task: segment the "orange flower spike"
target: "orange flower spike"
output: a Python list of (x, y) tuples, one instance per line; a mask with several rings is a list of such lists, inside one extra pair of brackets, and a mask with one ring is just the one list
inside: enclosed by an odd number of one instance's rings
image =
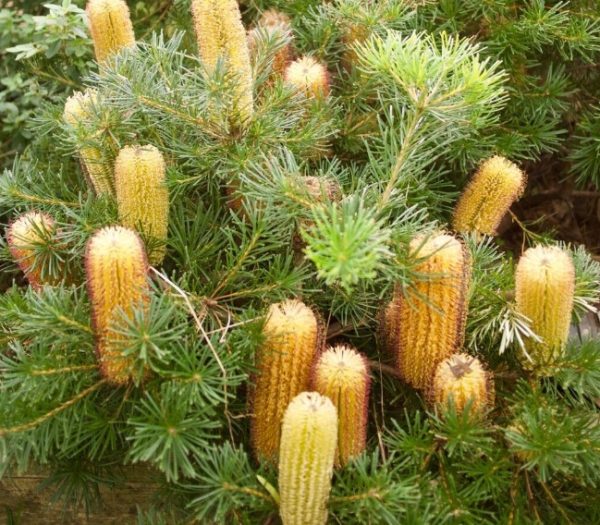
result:
[(252, 393), (252, 401), (253, 417), (251, 429), (252, 442), (257, 456), (260, 460), (275, 461), (278, 455), (282, 417), (290, 401), (301, 392), (309, 389), (313, 362), (319, 351), (322, 336), (320, 324), (314, 312), (299, 300), (289, 300), (271, 306), (263, 330), (265, 340), (257, 354), (257, 371)]
[(89, 240), (86, 247), (85, 260), (87, 287), (92, 309), (94, 331), (96, 338), (96, 350), (102, 374), (114, 384), (124, 384), (131, 381), (134, 363), (131, 358), (123, 356), (124, 336), (111, 330), (115, 324), (121, 320), (123, 315), (132, 318), (135, 308), (146, 307), (149, 300), (148, 265), (142, 241), (135, 231), (120, 226), (103, 228), (95, 233)]

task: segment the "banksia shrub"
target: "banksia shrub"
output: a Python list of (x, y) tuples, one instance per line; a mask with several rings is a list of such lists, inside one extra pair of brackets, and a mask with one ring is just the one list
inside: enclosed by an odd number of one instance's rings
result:
[(330, 89), (330, 84), (329, 75), (326, 66), (309, 56), (304, 56), (294, 61), (286, 67), (284, 78), (285, 84), (294, 89), (305, 94), (307, 97), (319, 99), (328, 96)]
[(147, 305), (149, 286), (147, 281), (148, 267), (146, 256), (142, 242), (137, 233), (127, 228), (117, 226), (103, 228), (95, 233), (89, 240), (86, 247), (85, 260), (87, 287), (92, 309), (93, 323), (96, 340), (96, 350), (102, 374), (114, 384), (124, 384), (130, 380), (134, 363), (132, 359), (123, 355), (125, 337), (110, 330), (114, 325), (122, 320), (123, 316), (132, 317), (135, 308)]
[(127, 3), (123, 0), (89, 0), (86, 10), (97, 62), (102, 63), (124, 48), (130, 48), (135, 47), (135, 37)]
[(10, 253), (33, 288), (37, 290), (45, 284), (55, 284), (57, 280), (43, 273), (41, 264), (36, 259), (37, 246), (47, 245), (48, 241), (55, 233), (55, 220), (47, 214), (34, 211), (30, 211), (20, 216), (10, 224), (7, 230), (7, 242)]
[[(82, 146), (79, 151), (80, 157), (87, 176), (96, 194), (101, 195), (114, 195), (114, 190), (113, 178), (111, 168), (106, 161), (102, 152), (98, 148), (90, 146)], [(80, 128), (84, 130), (86, 136), (94, 134), (89, 129), (89, 121), (92, 115), (92, 108), (97, 102), (97, 94), (93, 91), (89, 89), (83, 92), (77, 92), (67, 99), (64, 110), (63, 117), (66, 123), (75, 128)]]
[[(250, 55), (255, 57), (257, 50), (257, 40), (261, 31), (265, 31), (272, 36), (274, 35), (281, 36), (288, 36), (290, 39), (292, 35), (292, 30), (289, 17), (283, 13), (273, 9), (264, 12), (253, 29), (248, 31), (247, 38)], [(276, 74), (283, 75), (286, 67), (290, 63), (292, 56), (292, 48), (291, 43), (288, 43), (278, 51), (273, 58), (272, 71)]]
[(492, 376), (483, 366), (478, 359), (467, 354), (457, 353), (446, 359), (438, 365), (430, 390), (430, 402), (438, 408), (446, 408), (452, 403), (457, 413), (463, 411), (469, 402), (471, 413), (480, 413), (494, 404), (494, 389)]
[(213, 71), (220, 59), (224, 60), (230, 71), (237, 79), (236, 106), (235, 110), (241, 122), (248, 120), (253, 115), (253, 84), (252, 71), (246, 33), (242, 22), (238, 4), (236, 0), (192, 0), (191, 5), (199, 53), (203, 63), (209, 71)]
[(283, 525), (320, 525), (327, 523), (327, 504), (331, 487), (331, 481), (338, 430), (336, 409), (330, 399), (315, 392), (303, 392), (293, 399), (283, 416), (279, 470), (280, 513)]
[(385, 323), (384, 332), (388, 347), (395, 355), (400, 373), (404, 380), (415, 388), (423, 389), (429, 386), (438, 364), (444, 359), (456, 352), (462, 345), (464, 338), (468, 293), (471, 270), (471, 261), (464, 245), (453, 236), (446, 234), (439, 234), (429, 238), (417, 237), (410, 243), (410, 253), (419, 261), (414, 271), (421, 275), (404, 294), (399, 289), (395, 292), (392, 302), (385, 311)]
[(524, 173), (514, 164), (502, 156), (494, 156), (481, 164), (478, 170), (464, 191), (455, 208), (453, 224), (455, 230), (461, 232), (476, 232), (489, 235), (494, 235), (499, 224), (513, 202), (521, 196), (525, 187), (526, 178)]
[(146, 238), (151, 241), (156, 241), (161, 244), (150, 252), (149, 260), (153, 264), (161, 264), (166, 250), (164, 244), (167, 238), (169, 205), (169, 197), (165, 179), (165, 163), (162, 155), (156, 147), (149, 145), (145, 146), (127, 146), (120, 150), (115, 162), (115, 185), (119, 216), (122, 225), (138, 231)]
[(366, 449), (366, 432), (370, 381), (368, 365), (365, 357), (352, 348), (344, 345), (338, 345), (327, 350), (320, 357), (315, 367), (313, 382), (313, 389), (332, 400), (338, 411), (338, 445), (336, 457), (336, 463), (344, 465), (351, 459), (359, 455)]
[(292, 399), (301, 392), (309, 389), (312, 365), (321, 345), (321, 328), (314, 312), (303, 303), (297, 299), (271, 305), (263, 331), (265, 339), (257, 354), (257, 372), (252, 394), (253, 419), (252, 424), (252, 441), (257, 457), (262, 460), (275, 461), (279, 448), (281, 420), (286, 408)]
[(517, 311), (531, 321), (531, 328), (540, 340), (531, 337), (525, 340), (525, 349), (522, 364), (527, 368), (537, 368), (552, 363), (554, 359), (560, 356), (567, 341), (572, 314), (575, 284), (575, 271), (571, 255), (558, 247), (537, 246), (526, 250), (516, 266), (515, 287)]

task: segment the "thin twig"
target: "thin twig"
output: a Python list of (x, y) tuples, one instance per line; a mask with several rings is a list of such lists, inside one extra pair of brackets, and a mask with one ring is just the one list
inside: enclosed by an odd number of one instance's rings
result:
[(27, 423), (5, 428), (0, 428), (0, 437), (10, 434), (18, 433), (26, 431), (36, 427), (68, 408), (92, 393), (108, 382), (108, 379), (104, 378), (76, 395), (64, 403), (43, 415)]
[(383, 373), (394, 376), (399, 379), (403, 379), (403, 378), (398, 370), (392, 366), (388, 365), (375, 361), (369, 360), (368, 364), (369, 364), (370, 368), (374, 370), (378, 370)]
[(30, 376), (47, 376), (78, 371), (83, 371), (96, 369), (98, 368), (97, 364), (90, 364), (88, 365), (79, 365), (61, 368), (48, 369), (42, 370), (35, 370), (31, 371)]
[(154, 274), (161, 279), (176, 291), (176, 292), (184, 301), (190, 314), (193, 318), (198, 329), (202, 335), (214, 357), (220, 369), (223, 379), (224, 401), (225, 408), (224, 412), (228, 422), (228, 425), (231, 441), (234, 442), (233, 431), (228, 408), (227, 372), (203, 325), (190, 300), (188, 294), (165, 275), (157, 270), (153, 267), (150, 267)]

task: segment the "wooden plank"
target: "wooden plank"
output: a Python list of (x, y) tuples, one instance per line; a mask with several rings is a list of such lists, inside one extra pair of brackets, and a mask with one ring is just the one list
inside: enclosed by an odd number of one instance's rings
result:
[(0, 482), (0, 524), (13, 525), (73, 525), (86, 524), (111, 525), (115, 524), (124, 525), (136, 523), (137, 508), (147, 509), (153, 502), (158, 485), (155, 481), (156, 475), (148, 469), (132, 467), (125, 470), (126, 481), (112, 488), (103, 486), (100, 488), (101, 504), (86, 516), (84, 508), (77, 511), (65, 512), (61, 503), (52, 504), (52, 489), (40, 490), (40, 485), (46, 478), (43, 472), (23, 475), (5, 476)]

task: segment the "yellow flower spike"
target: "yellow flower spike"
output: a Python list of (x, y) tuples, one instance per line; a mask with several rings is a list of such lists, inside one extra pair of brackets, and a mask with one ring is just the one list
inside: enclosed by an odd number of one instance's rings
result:
[(115, 162), (115, 183), (119, 217), (122, 225), (140, 232), (145, 238), (158, 241), (160, 245), (150, 253), (149, 259), (151, 264), (160, 264), (164, 258), (166, 250), (164, 243), (167, 238), (169, 207), (169, 197), (165, 179), (165, 163), (162, 155), (156, 147), (149, 145), (144, 146), (127, 146), (120, 150)]
[(410, 252), (418, 261), (415, 270), (421, 276), (403, 294), (400, 289), (396, 290), (392, 302), (387, 308), (384, 315), (385, 323), (384, 331), (388, 347), (395, 356), (400, 374), (407, 383), (418, 389), (424, 389), (429, 386), (438, 365), (441, 361), (456, 352), (462, 345), (464, 339), (468, 294), (471, 271), (471, 261), (465, 246), (456, 238), (447, 234), (439, 234), (426, 238), (419, 236), (410, 243)]
[(89, 0), (86, 9), (97, 62), (101, 64), (124, 48), (134, 48), (136, 43), (128, 6), (124, 0)]
[[(101, 195), (114, 195), (114, 187), (112, 170), (101, 151), (95, 147), (83, 146), (79, 151), (81, 161), (87, 176), (96, 194)], [(92, 135), (94, 133), (88, 129), (93, 107), (97, 102), (97, 95), (95, 91), (89, 89), (83, 92), (76, 92), (66, 100), (63, 116), (65, 122), (73, 127), (81, 127), (86, 130), (86, 134)]]
[(258, 458), (265, 461), (276, 461), (280, 442), (281, 420), (288, 404), (299, 393), (309, 389), (313, 362), (319, 351), (322, 343), (322, 329), (315, 313), (299, 300), (289, 300), (271, 305), (263, 331), (265, 339), (257, 355), (257, 371), (251, 395), (253, 416), (251, 430), (252, 443)]
[(500, 156), (495, 156), (484, 161), (465, 189), (456, 206), (454, 213), (453, 226), (456, 231), (464, 233), (473, 232), (490, 235), (495, 235), (498, 226), (510, 207), (523, 193), (526, 182), (526, 176), (516, 165), (505, 158)]
[(329, 75), (326, 66), (309, 56), (304, 56), (294, 61), (286, 68), (284, 78), (285, 84), (300, 92), (304, 93), (307, 97), (320, 99), (328, 96), (330, 89), (330, 84)]
[(35, 264), (36, 245), (45, 244), (47, 239), (45, 239), (46, 235), (54, 235), (56, 231), (54, 219), (47, 214), (34, 211), (30, 211), (20, 216), (13, 222), (9, 226), (7, 230), (7, 242), (10, 253), (19, 266), (33, 289), (38, 290), (45, 284), (56, 284), (56, 281), (46, 276), (42, 277), (42, 269), (39, 264)]
[[(266, 31), (271, 35), (285, 35), (292, 36), (292, 31), (290, 19), (286, 14), (273, 9), (264, 12), (253, 29), (248, 32), (247, 37), (250, 56), (254, 58), (257, 52), (256, 47), (256, 42), (260, 31)], [(292, 57), (292, 46), (290, 42), (277, 52), (273, 58), (273, 64), (272, 69), (273, 73), (282, 76)]]
[(103, 228), (95, 233), (89, 240), (86, 247), (85, 260), (87, 287), (92, 309), (93, 323), (96, 340), (96, 350), (102, 374), (114, 384), (126, 384), (131, 378), (134, 361), (122, 354), (124, 336), (111, 331), (111, 327), (121, 321), (123, 315), (131, 317), (135, 308), (147, 306), (149, 297), (148, 266), (142, 241), (135, 231), (119, 226)]
[(327, 504), (329, 497), (338, 430), (336, 409), (331, 400), (315, 392), (303, 392), (293, 399), (287, 408), (283, 418), (279, 470), (280, 513), (283, 525), (324, 525), (327, 521)]
[(575, 283), (575, 272), (571, 255), (558, 247), (537, 246), (526, 250), (517, 265), (515, 280), (516, 307), (518, 312), (530, 320), (532, 331), (542, 339), (537, 341), (533, 338), (525, 339), (525, 350), (522, 360), (524, 368), (541, 368), (550, 364), (561, 355), (568, 338), (573, 306)]
[(199, 53), (202, 61), (209, 71), (213, 71), (219, 60), (224, 60), (228, 67), (230, 72), (236, 75), (237, 82), (236, 103), (235, 111), (242, 123), (251, 118), (254, 109), (253, 94), (253, 78), (247, 39), (238, 4), (236, 0), (192, 0), (191, 5)]
[(470, 401), (470, 413), (479, 414), (494, 404), (494, 391), (492, 375), (486, 370), (478, 359), (467, 354), (457, 353), (441, 362), (437, 368), (430, 391), (430, 402), (438, 408), (448, 407), (452, 401), (457, 413), (462, 412)]
[(331, 399), (338, 411), (339, 422), (338, 445), (336, 457), (336, 464), (343, 466), (351, 459), (359, 455), (366, 449), (366, 435), (370, 381), (368, 366), (366, 358), (351, 347), (339, 345), (330, 348), (321, 355), (315, 367), (313, 382), (314, 390)]

